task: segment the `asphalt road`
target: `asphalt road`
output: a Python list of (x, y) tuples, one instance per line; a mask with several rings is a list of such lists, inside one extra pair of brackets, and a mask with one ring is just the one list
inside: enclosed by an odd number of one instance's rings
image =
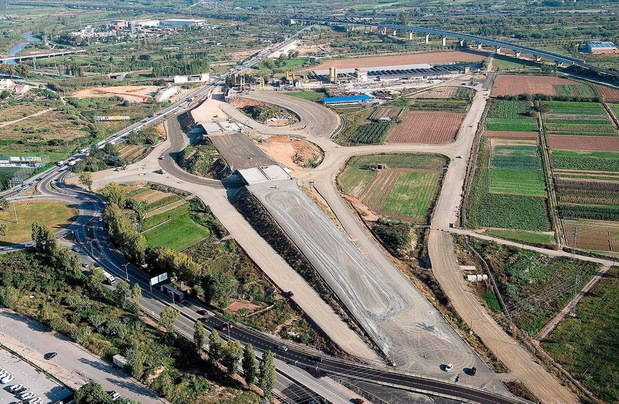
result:
[[(85, 378), (99, 383), (106, 391), (111, 390), (116, 391), (124, 397), (130, 398), (144, 404), (159, 404), (165, 401), (160, 400), (155, 392), (145, 387), (111, 364), (101, 359), (67, 338), (51, 331), (41, 324), (22, 315), (14, 313), (5, 309), (0, 309), (0, 333), (7, 335), (30, 348), (30, 354), (37, 355), (41, 358), (47, 352), (57, 352), (57, 356), (47, 361), (51, 364), (59, 366)], [(27, 381), (22, 383), (27, 385)]]

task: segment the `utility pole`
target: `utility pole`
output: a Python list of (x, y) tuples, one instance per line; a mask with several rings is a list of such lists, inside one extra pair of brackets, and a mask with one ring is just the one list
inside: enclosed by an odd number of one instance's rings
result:
[(16, 224), (19, 224), (18, 216), (17, 215), (15, 206), (15, 202), (11, 203), (11, 204), (13, 208), (15, 219)]

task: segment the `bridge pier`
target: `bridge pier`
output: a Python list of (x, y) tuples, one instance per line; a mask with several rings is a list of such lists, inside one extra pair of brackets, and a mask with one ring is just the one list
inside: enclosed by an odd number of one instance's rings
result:
[(482, 49), (482, 44), (480, 43), (481, 44), (477, 44), (477, 49), (480, 50)]
[(464, 47), (464, 40), (461, 40), (459, 41), (460, 47)]
[(393, 32), (393, 36), (396, 37), (397, 37), (397, 30), (394, 29)]
[(409, 40), (413, 40), (413, 32), (409, 32), (408, 37)]
[(501, 48), (499, 47), (497, 47), (495, 51), (495, 53), (500, 54), (501, 54)]
[(541, 61), (541, 57), (537, 56), (536, 58), (536, 62), (540, 62)]
[(428, 33), (425, 37), (425, 44), (429, 44), (429, 35)]
[(516, 52), (515, 55), (518, 59), (521, 55), (521, 52)]
[(382, 35), (386, 35), (387, 34), (387, 30), (386, 28), (382, 28), (381, 33)]
[(446, 45), (446, 39), (448, 38), (444, 37), (442, 39), (442, 46), (445, 47)]

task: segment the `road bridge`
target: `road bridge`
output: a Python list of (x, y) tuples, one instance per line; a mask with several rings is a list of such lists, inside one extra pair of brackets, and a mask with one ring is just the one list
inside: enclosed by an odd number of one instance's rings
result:
[(39, 58), (43, 58), (59, 56), (63, 56), (71, 54), (83, 53), (87, 51), (84, 49), (73, 49), (71, 50), (67, 50), (51, 52), (37, 53), (22, 55), (4, 56), (0, 57), (0, 62), (6, 63), (10, 61), (19, 62), (26, 60), (30, 60)]
[(440, 36), (443, 40), (443, 47), (446, 43), (445, 38), (453, 38), (478, 44), (491, 46), (495, 48), (499, 51), (504, 48), (509, 49), (515, 52), (517, 57), (522, 53), (532, 55), (539, 59), (547, 59), (564, 65), (575, 66), (595, 72), (612, 76), (616, 78), (619, 77), (619, 72), (614, 70), (605, 69), (589, 64), (585, 60), (519, 44), (507, 41), (479, 36), (470, 34), (453, 32), (444, 30), (424, 27), (382, 23), (341, 21), (342, 20), (324, 20), (308, 18), (294, 18), (294, 22), (301, 22), (315, 24), (320, 23), (330, 25), (358, 26), (373, 27), (380, 30), (385, 33), (389, 31), (395, 32), (402, 31), (413, 33), (420, 33), (426, 35), (426, 43), (428, 43), (429, 35), (435, 35)]

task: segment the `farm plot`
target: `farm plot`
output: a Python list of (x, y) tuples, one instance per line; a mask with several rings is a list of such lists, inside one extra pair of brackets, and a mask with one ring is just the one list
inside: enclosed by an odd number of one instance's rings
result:
[(470, 104), (469, 100), (457, 99), (431, 99), (417, 99), (411, 100), (409, 106), (416, 110), (446, 111), (457, 112), (466, 112)]
[(565, 230), (566, 240), (569, 247), (598, 251), (602, 252), (604, 251), (619, 252), (619, 223), (606, 221), (584, 220), (563, 220), (563, 225)]
[(484, 136), (491, 138), (501, 138), (515, 140), (535, 140), (538, 136), (538, 132), (530, 132), (508, 131), (485, 131)]
[(488, 118), (502, 118), (506, 119), (523, 118), (531, 118), (530, 114), (533, 106), (531, 102), (527, 101), (507, 100), (493, 100), (488, 112)]
[(386, 120), (396, 120), (400, 117), (404, 110), (404, 108), (390, 107), (379, 107), (370, 115), (369, 119), (373, 121)]
[(556, 86), (560, 86), (564, 85), (571, 86), (577, 85), (573, 81), (553, 76), (535, 75), (498, 75), (494, 83), (492, 91), (492, 96), (502, 96), (526, 94), (535, 94), (558, 95)]
[(492, 118), (488, 118), (486, 121), (486, 129), (490, 131), (517, 131), (530, 132), (535, 131), (538, 129), (536, 120), (532, 119), (514, 119)]
[[(380, 215), (392, 218), (420, 222), (426, 222), (429, 218), (432, 205), (438, 193), (439, 187), (446, 161), (444, 158), (438, 156), (394, 155), (371, 155), (351, 159), (346, 168), (338, 178), (338, 183), (343, 192), (360, 200), (372, 210)], [(386, 167), (379, 169), (375, 168), (379, 166)]]
[(607, 151), (615, 151), (619, 152), (619, 137), (601, 136), (589, 136), (585, 137), (576, 135), (549, 135), (548, 137), (550, 148), (554, 150), (592, 151), (598, 151), (602, 152)]
[(350, 142), (360, 144), (382, 144), (385, 138), (393, 127), (393, 123), (381, 121), (382, 122), (374, 122), (359, 126), (349, 138)]
[(583, 170), (586, 171), (604, 171), (619, 172), (619, 153), (607, 152), (582, 152), (563, 150), (551, 150), (551, 164), (554, 169)]
[[(476, 228), (484, 227), (537, 231), (549, 231), (550, 227), (547, 211), (545, 184), (543, 173), (539, 168), (539, 158), (534, 142), (513, 145), (497, 143), (497, 139), (488, 139), (484, 137), (481, 145), (474, 180), (468, 198), (465, 226)], [(493, 146), (499, 146), (499, 153), (495, 153)], [(500, 167), (521, 167), (519, 168), (496, 168), (495, 164)]]
[(462, 99), (470, 100), (473, 96), (473, 90), (463, 87), (457, 87), (449, 86), (447, 87), (439, 87), (435, 88), (419, 93), (410, 96), (410, 98), (419, 99)]
[(405, 116), (403, 120), (391, 133), (387, 140), (387, 143), (429, 143), (433, 144), (448, 143), (454, 140), (457, 134), (465, 114), (456, 112), (424, 111), (409, 111)]
[(564, 203), (590, 204), (601, 205), (619, 205), (619, 182), (615, 181), (588, 180), (584, 179), (577, 179), (556, 177), (554, 181), (559, 202)]
[(562, 96), (575, 97), (597, 97), (598, 95), (595, 89), (591, 86), (584, 84), (559, 84), (553, 86), (555, 90), (556, 95)]
[(610, 102), (619, 102), (619, 89), (617, 89), (605, 86), (599, 85), (595, 85), (595, 87), (599, 95), (603, 97), (605, 101)]
[(602, 104), (594, 102), (582, 102), (560, 101), (545, 101), (541, 103), (548, 108), (548, 112), (552, 114), (573, 115), (598, 115), (605, 116), (606, 113)]

